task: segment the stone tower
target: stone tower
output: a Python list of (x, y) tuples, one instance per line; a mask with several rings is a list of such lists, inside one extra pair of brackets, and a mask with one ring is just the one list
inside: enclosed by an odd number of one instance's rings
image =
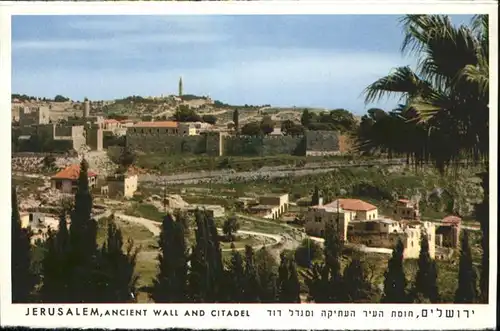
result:
[(90, 102), (87, 97), (86, 99), (85, 97), (84, 104), (84, 115), (83, 113), (84, 118), (88, 118), (90, 115)]
[(182, 77), (179, 78), (178, 89), (178, 96), (181, 97), (182, 97), (183, 93), (183, 86)]

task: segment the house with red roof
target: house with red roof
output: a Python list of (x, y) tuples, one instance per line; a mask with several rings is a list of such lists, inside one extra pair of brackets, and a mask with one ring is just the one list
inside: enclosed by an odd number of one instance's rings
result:
[[(80, 173), (80, 164), (74, 164), (69, 166), (61, 171), (55, 174), (51, 179), (51, 188), (59, 190), (63, 193), (75, 193), (77, 188), (77, 183)], [(92, 188), (96, 186), (97, 182), (97, 174), (91, 171), (88, 171), (88, 175), (89, 187)]]

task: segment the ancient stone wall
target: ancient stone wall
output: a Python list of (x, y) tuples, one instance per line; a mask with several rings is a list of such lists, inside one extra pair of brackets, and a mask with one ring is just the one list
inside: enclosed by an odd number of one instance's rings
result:
[(204, 135), (194, 136), (180, 136), (164, 134), (146, 134), (127, 132), (126, 145), (132, 149), (146, 152), (151, 152), (175, 154), (201, 154), (206, 152), (206, 139)]
[(61, 125), (57, 125), (55, 128), (55, 135), (58, 136), (71, 136), (72, 134), (72, 128), (71, 126)]
[(306, 150), (308, 155), (319, 155), (334, 154), (339, 153), (339, 136), (337, 132), (327, 131), (306, 131), (305, 135), (306, 137)]
[(339, 142), (337, 133), (329, 131), (322, 131), (308, 132), (303, 136), (225, 136), (215, 132), (202, 134), (195, 136), (181, 136), (166, 134), (157, 134), (139, 133), (128, 131), (126, 137), (126, 145), (133, 149), (148, 152), (179, 154), (206, 154), (216, 156), (226, 155), (229, 156), (259, 156), (284, 155), (305, 155), (310, 153), (314, 153), (318, 155), (335, 154), (339, 153)]
[(233, 156), (243, 155), (246, 156), (264, 156), (285, 154), (292, 155), (296, 155), (298, 151), (298, 148), (304, 138), (301, 136), (294, 137), (290, 136), (281, 136), (277, 137), (271, 136), (241, 136), (237, 137), (226, 137), (224, 140), (224, 155)]

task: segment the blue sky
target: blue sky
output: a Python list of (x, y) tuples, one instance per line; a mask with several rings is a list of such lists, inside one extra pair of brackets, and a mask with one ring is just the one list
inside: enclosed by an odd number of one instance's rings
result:
[[(277, 106), (345, 108), (360, 114), (374, 105), (387, 109), (394, 108), (398, 100), (387, 100), (365, 106), (362, 93), (365, 87), (397, 66), (415, 64), (415, 59), (402, 56), (399, 50), (403, 37), (397, 16), (366, 15), (235, 16), (13, 16), (12, 21), (12, 92), (45, 97), (61, 94), (76, 100), (88, 97), (92, 100), (111, 99), (134, 95), (175, 94), (179, 76), (183, 77), (185, 93), (209, 96), (231, 104), (271, 104)], [(458, 23), (468, 22), (471, 16), (460, 16), (452, 18)]]

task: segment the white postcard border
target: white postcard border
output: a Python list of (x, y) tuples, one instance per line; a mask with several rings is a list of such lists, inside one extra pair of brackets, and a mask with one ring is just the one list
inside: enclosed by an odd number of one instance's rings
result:
[[(490, 175), (490, 213), (492, 221), (490, 227), (490, 305), (408, 305), (362, 304), (325, 305), (320, 304), (282, 305), (248, 304), (230, 305), (186, 304), (160, 305), (156, 304), (114, 305), (39, 305), (11, 304), (10, 265), (10, 187), (11, 178), (4, 178), (0, 193), (5, 204), (3, 222), (0, 222), (0, 230), (3, 235), (0, 245), (3, 253), (0, 258), (0, 319), (2, 326), (104, 328), (144, 328), (243, 329), (442, 329), (472, 329), (493, 328), (496, 322), (497, 252), (497, 203), (497, 197), (498, 87), (497, 68), (498, 64), (498, 18), (496, 2), (487, 1), (315, 1), (215, 2), (179, 2), (165, 3), (153, 2), (143, 3), (89, 2), (85, 3), (71, 2), (0, 2), (0, 89), (1, 125), (5, 127), (0, 132), (4, 144), (1, 150), (4, 155), (0, 164), (1, 173), (10, 173), (10, 150), (9, 139), (11, 83), (11, 15), (159, 15), (164, 14), (188, 15), (225, 14), (242, 15), (265, 14), (385, 14), (425, 13), (454, 14), (490, 14), (490, 124)], [(28, 307), (85, 308), (98, 308), (100, 313), (109, 309), (146, 309), (150, 316), (91, 317), (87, 316), (25, 316)], [(411, 320), (390, 317), (392, 311), (412, 311), (416, 315), (431, 309), (442, 313), (447, 310), (474, 310), (474, 316), (468, 319), (431, 317)], [(202, 317), (153, 317), (153, 309), (178, 310), (178, 314), (182, 314), (187, 310), (204, 310), (206, 315)], [(251, 318), (219, 318), (210, 316), (212, 310), (234, 310), (236, 305), (238, 310), (248, 310)], [(333, 319), (321, 318), (321, 311), (346, 310), (355, 310), (356, 317), (351, 319), (341, 318)], [(289, 315), (289, 310), (314, 311), (314, 318), (304, 317), (294, 318), (287, 315), (281, 318), (269, 316), (269, 311), (279, 310)], [(384, 318), (365, 318), (365, 311), (383, 311)]]

